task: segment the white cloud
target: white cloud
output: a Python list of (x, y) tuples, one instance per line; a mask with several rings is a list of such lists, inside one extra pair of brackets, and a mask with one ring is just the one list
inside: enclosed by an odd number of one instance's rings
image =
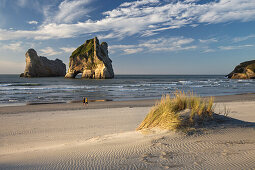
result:
[(195, 40), (191, 38), (177, 37), (171, 37), (169, 38), (161, 38), (149, 40), (143, 42), (138, 45), (141, 47), (146, 47), (148, 51), (176, 51), (187, 50), (196, 48), (197, 47), (193, 45), (189, 45)]
[(254, 47), (254, 45), (252, 44), (245, 44), (247, 45), (243, 45), (231, 46), (219, 46), (219, 49), (224, 50), (233, 50), (245, 48), (250, 47)]
[(207, 48), (201, 52), (204, 53), (215, 52), (215, 50), (208, 48)]
[(150, 3), (154, 4), (152, 3), (156, 3), (156, 4), (160, 2), (159, 0), (139, 0), (141, 1), (127, 2), (123, 3), (119, 6), (122, 7), (127, 7), (132, 6), (136, 7), (141, 5), (145, 5)]
[(58, 7), (57, 11), (55, 13), (49, 6), (44, 8), (44, 13), (46, 17), (45, 23), (36, 30), (29, 31), (27, 30), (20, 30), (14, 31), (10, 30), (0, 29), (0, 40), (5, 40), (23, 38), (32, 38), (41, 40), (48, 39), (70, 38), (84, 34), (96, 33), (105, 38), (121, 38), (132, 35), (137, 34), (144, 36), (150, 36), (169, 29), (177, 29), (186, 26), (196, 26), (199, 24), (210, 24), (237, 21), (242, 21), (242, 22), (255, 20), (255, 1), (247, 0), (223, 0), (200, 4), (193, 0), (183, 1), (160, 2), (157, 0), (142, 0), (122, 3), (120, 6), (113, 10), (104, 12), (102, 19), (96, 20), (89, 20), (79, 22), (80, 16), (87, 15), (90, 10), (88, 7), (84, 8), (84, 5), (88, 5), (92, 0), (84, 0), (70, 1), (64, 0)]
[(33, 20), (31, 21), (26, 22), (29, 24), (33, 24), (37, 25), (38, 23), (38, 21)]
[(13, 42), (15, 43), (6, 44), (6, 43), (2, 45), (1, 46), (0, 48), (4, 50), (18, 51), (22, 51), (22, 45), (21, 47), (22, 43), (20, 42)]
[(140, 43), (131, 45), (113, 45), (109, 46), (109, 52), (113, 51), (115, 52), (118, 50), (122, 51), (124, 55), (125, 54), (132, 54), (142, 52), (149, 52), (166, 51), (164, 52), (173, 51), (192, 50), (198, 48), (196, 47), (198, 46), (190, 44), (195, 40), (191, 38), (177, 37), (172, 37), (168, 38), (161, 38), (142, 41)]
[(114, 34), (115, 33), (111, 33), (103, 35), (101, 34), (97, 36), (99, 39), (108, 39), (118, 37), (120, 37), (118, 38), (122, 37), (122, 36)]
[(144, 50), (143, 48), (135, 48), (131, 49), (125, 49), (123, 50), (125, 54), (131, 54), (138, 53)]
[(215, 38), (212, 38), (208, 39), (200, 39), (198, 40), (202, 43), (210, 43), (217, 42), (219, 41)]
[(45, 56), (51, 56), (61, 54), (62, 52), (57, 51), (50, 47), (47, 47), (44, 49), (39, 50), (42, 52), (40, 55)]
[(232, 40), (235, 42), (239, 42), (247, 40), (251, 38), (255, 38), (255, 35), (253, 34), (251, 35), (250, 35), (242, 37), (237, 37)]
[(52, 9), (51, 6), (48, 6), (44, 7), (43, 12), (46, 18), (45, 24), (52, 23), (59, 23), (57, 24), (66, 23), (73, 23), (73, 22), (78, 20), (85, 15), (89, 13), (92, 9), (83, 6), (90, 4), (93, 1), (91, 0), (78, 0), (74, 1), (68, 0), (64, 0), (64, 1), (60, 3), (57, 10), (56, 9)]
[(205, 8), (203, 9), (207, 10), (199, 17), (199, 21), (201, 22), (214, 23), (218, 23), (232, 21), (239, 20), (244, 22), (254, 20), (255, 14), (255, 1), (253, 0), (221, 0), (218, 2), (206, 4)]
[(185, 0), (185, 2), (196, 2), (201, 0)]
[(134, 48), (137, 46), (135, 45), (113, 45), (109, 46), (109, 49), (124, 49), (127, 48), (125, 49), (130, 48)]
[(73, 47), (61, 47), (60, 49), (62, 50), (66, 53), (71, 53), (77, 48)]

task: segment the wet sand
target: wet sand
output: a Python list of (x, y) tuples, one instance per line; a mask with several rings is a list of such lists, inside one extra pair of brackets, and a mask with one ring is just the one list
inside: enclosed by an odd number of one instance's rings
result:
[(20, 106), (4, 107), (0, 107), (0, 169), (69, 169), (73, 168), (82, 169), (192, 169), (251, 169), (255, 168), (255, 96), (254, 94), (247, 94), (243, 95), (237, 95), (216, 97), (216, 113), (223, 112), (225, 105), (229, 110), (229, 117), (225, 119), (217, 118), (217, 124), (199, 129), (196, 133), (190, 134), (161, 131), (156, 130), (145, 134), (134, 130), (144, 118), (155, 101), (151, 100), (130, 101), (112, 102), (94, 102), (85, 107), (80, 103), (56, 104), (47, 104)]
[[(0, 114), (9, 114), (27, 112), (51, 111), (60, 111), (73, 110), (94, 109), (114, 108), (131, 107), (150, 107), (154, 105), (156, 101), (161, 99), (148, 99), (146, 100), (141, 100), (119, 101), (105, 101), (89, 102), (89, 106), (84, 106), (81, 100), (81, 102), (69, 103), (57, 103), (39, 104), (41, 103), (35, 104), (37, 103), (27, 105), (17, 106), (8, 106), (0, 107)], [(238, 102), (247, 101), (255, 101), (255, 94), (253, 93), (249, 93), (247, 94), (230, 95), (222, 96), (215, 96), (215, 103), (226, 102), (233, 102), (240, 101)]]

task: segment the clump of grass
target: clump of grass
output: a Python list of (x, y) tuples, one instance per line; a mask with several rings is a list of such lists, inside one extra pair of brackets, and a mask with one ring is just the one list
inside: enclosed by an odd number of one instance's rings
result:
[(213, 119), (213, 104), (214, 100), (213, 96), (208, 99), (203, 99), (196, 95), (190, 92), (186, 93), (181, 91), (176, 91), (172, 99), (170, 95), (163, 95), (160, 101), (155, 104), (151, 109), (149, 113), (142, 122), (136, 130), (140, 130), (145, 129), (157, 127), (163, 129), (172, 130), (176, 130), (184, 128), (189, 126), (189, 128), (198, 123), (202, 123), (209, 120)]
[(223, 116), (228, 117), (229, 114), (231, 113), (231, 109), (226, 106), (226, 104), (224, 104), (222, 105), (223, 109), (221, 110), (219, 106), (219, 113), (217, 114), (221, 115), (222, 113)]

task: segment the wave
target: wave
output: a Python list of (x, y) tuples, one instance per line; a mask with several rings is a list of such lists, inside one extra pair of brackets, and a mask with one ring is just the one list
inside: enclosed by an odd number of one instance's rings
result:
[(191, 81), (186, 81), (182, 80), (184, 81), (177, 81), (180, 83), (184, 85), (193, 84), (193, 82)]
[(115, 100), (123, 100), (141, 98), (160, 98), (162, 94), (171, 93), (177, 89), (185, 91), (193, 90), (200, 95), (215, 95), (224, 94), (226, 91), (231, 94), (246, 92), (254, 92), (255, 82), (254, 80), (231, 80), (218, 76), (189, 77), (191, 76), (183, 77), (174, 76), (172, 77), (150, 77), (146, 78), (142, 77), (136, 78), (121, 78), (104, 81), (71, 80), (62, 78), (58, 80), (52, 79), (30, 79), (26, 82), (18, 78), (10, 80), (8, 79), (3, 79), (0, 83), (0, 103), (8, 103), (31, 102), (38, 101), (42, 102), (57, 101), (67, 101), (79, 99), (83, 96), (87, 96), (91, 99), (96, 99), (109, 98)]
[(240, 79), (242, 80), (237, 80), (238, 83), (244, 83), (251, 82), (255, 82), (253, 79)]
[(7, 101), (12, 102), (17, 102), (19, 100), (10, 99)]
[(35, 83), (8, 83), (6, 84), (0, 84), (0, 87), (16, 86), (40, 86), (43, 84)]
[(11, 85), (7, 86), (9, 85), (1, 86), (0, 91), (9, 91), (13, 90), (17, 91), (22, 90), (57, 90), (55, 91), (64, 90), (68, 90), (85, 89), (95, 89), (99, 87), (97, 86), (72, 86), (60, 85), (44, 86), (41, 85), (40, 87), (32, 87), (37, 85), (31, 85), (31, 84), (26, 87), (27, 86), (22, 86), (14, 85), (16, 86)]

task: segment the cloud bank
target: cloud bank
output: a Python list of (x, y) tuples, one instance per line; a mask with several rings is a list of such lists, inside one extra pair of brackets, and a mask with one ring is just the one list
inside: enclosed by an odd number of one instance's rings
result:
[(125, 2), (115, 9), (103, 13), (103, 17), (98, 20), (92, 20), (88, 19), (82, 22), (78, 20), (81, 16), (85, 17), (91, 10), (88, 6), (91, 2), (91, 0), (84, 0), (70, 1), (66, 0), (58, 5), (56, 12), (52, 12), (49, 7), (44, 9), (45, 20), (43, 24), (39, 26), (36, 30), (12, 30), (0, 29), (0, 40), (8, 40), (25, 38), (39, 40), (70, 38), (85, 34), (96, 33), (105, 38), (122, 38), (133, 35), (150, 36), (157, 34), (165, 30), (181, 28), (182, 27), (189, 26), (193, 27), (202, 24), (215, 24), (236, 21), (245, 22), (255, 20), (255, 1), (247, 0), (223, 0), (206, 3), (199, 3), (200, 1), (189, 0), (183, 1), (172, 1), (168, 2), (156, 0), (142, 0), (131, 2)]
[(115, 45), (109, 46), (109, 49), (114, 52), (113, 53), (117, 50), (119, 50), (123, 51), (123, 54), (132, 54), (140, 52), (169, 52), (173, 51), (190, 50), (195, 49), (198, 47), (195, 45), (191, 45), (191, 43), (195, 40), (191, 38), (177, 37), (170, 37), (168, 38), (161, 38), (153, 39), (145, 41), (141, 41), (140, 43), (131, 45)]

